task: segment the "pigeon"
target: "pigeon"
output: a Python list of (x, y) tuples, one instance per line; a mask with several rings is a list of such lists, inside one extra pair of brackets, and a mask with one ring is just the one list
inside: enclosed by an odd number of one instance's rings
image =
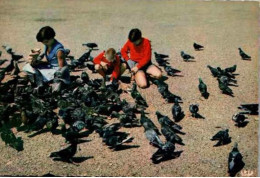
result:
[(165, 136), (166, 140), (172, 142), (174, 144), (176, 143), (182, 145), (186, 145), (183, 142), (182, 138), (176, 134), (172, 128), (167, 125), (163, 123), (161, 125), (161, 131), (164, 136)]
[(145, 135), (146, 137), (149, 141), (151, 145), (158, 148), (162, 148), (163, 144), (164, 145), (163, 143), (154, 129), (148, 127), (144, 127), (145, 129)]
[(145, 114), (143, 110), (141, 112), (141, 116), (140, 121), (143, 127), (145, 128), (154, 130), (158, 135), (162, 135), (161, 134), (158, 129), (152, 121), (147, 117), (146, 118)]
[(46, 127), (46, 128), (51, 131), (55, 130), (58, 126), (58, 118), (54, 118), (48, 121), (47, 120)]
[(229, 78), (234, 79), (235, 77), (232, 73), (228, 72), (225, 70), (223, 70), (219, 67), (217, 67), (217, 69), (219, 72), (219, 73), (218, 77), (223, 76), (227, 76)]
[(51, 158), (59, 158), (64, 161), (68, 162), (73, 163), (72, 158), (76, 153), (77, 149), (77, 143), (71, 143), (71, 145), (66, 148), (56, 152), (52, 152), (50, 155)]
[(165, 65), (169, 64), (168, 60), (167, 60), (163, 58), (155, 58), (156, 62), (160, 65), (158, 66), (167, 66)]
[(183, 111), (182, 110), (181, 105), (180, 107), (179, 103), (176, 102), (172, 107), (172, 111), (173, 119), (177, 122), (181, 120), (185, 115)]
[(0, 65), (4, 64), (4, 63), (9, 60), (5, 59), (2, 59), (4, 60), (0, 60)]
[(220, 81), (219, 77), (218, 80), (219, 87), (223, 94), (227, 94), (228, 95), (233, 96), (233, 92), (227, 85)]
[(164, 69), (168, 76), (175, 76), (177, 72), (178, 73), (182, 71), (175, 69), (170, 66), (166, 65), (165, 67), (164, 65)]
[(101, 132), (99, 132), (100, 136), (103, 137), (107, 137), (111, 135), (112, 135), (121, 128), (121, 124), (119, 123), (114, 123), (103, 127)]
[(164, 82), (161, 80), (155, 79), (157, 80), (153, 80), (154, 84), (156, 84), (159, 92), (162, 96), (164, 93), (164, 92), (168, 91), (168, 85)]
[(138, 92), (136, 83), (134, 81), (133, 86), (133, 87), (131, 91), (131, 95), (135, 100), (136, 104), (146, 107), (148, 107), (148, 105), (144, 98), (143, 98), (139, 92)]
[(18, 66), (17, 61), (14, 61), (14, 68), (11, 74), (12, 75), (18, 75), (20, 72), (20, 70)]
[(89, 77), (87, 73), (84, 71), (81, 73), (81, 78), (85, 84), (86, 83), (89, 81)]
[(167, 66), (165, 65), (169, 64), (167, 59), (164, 59), (169, 57), (168, 55), (160, 54), (156, 53), (158, 52), (154, 52), (156, 62), (160, 65), (158, 66)]
[(65, 138), (66, 142), (71, 143), (80, 143), (80, 140), (79, 139), (84, 137), (88, 137), (89, 135), (92, 131), (88, 131), (80, 132), (79, 131), (74, 128), (76, 127), (69, 127), (67, 130), (65, 126), (65, 125), (66, 124), (62, 125), (61, 132), (62, 130), (62, 136)]
[(12, 53), (11, 56), (12, 60), (17, 61), (18, 61), (23, 58), (23, 55), (19, 55)]
[(91, 64), (87, 63), (86, 66), (88, 69), (92, 71), (92, 73), (97, 73), (97, 70), (96, 72), (94, 64)]
[(240, 48), (238, 48), (239, 52), (240, 55), (243, 60), (250, 60), (251, 58), (252, 57), (248, 55)]
[(230, 138), (228, 133), (229, 131), (227, 128), (226, 130), (222, 130), (220, 131), (211, 138), (212, 141), (218, 140), (218, 143), (214, 145), (214, 147), (227, 144), (231, 142), (231, 136)]
[(244, 114), (238, 113), (234, 115), (233, 114), (232, 119), (235, 123), (236, 121), (236, 124), (238, 127), (244, 124), (246, 119), (246, 116)]
[(196, 59), (194, 57), (188, 54), (184, 53), (184, 51), (181, 51), (181, 56), (185, 62), (189, 61), (191, 59)]
[(192, 114), (193, 115), (191, 116), (196, 118), (197, 115), (199, 110), (199, 106), (198, 108), (199, 105), (197, 104), (193, 105), (193, 104), (189, 106), (189, 110)]
[(95, 43), (85, 43), (81, 45), (83, 46), (87, 46), (89, 48), (95, 48), (99, 46)]
[(216, 77), (220, 75), (220, 73), (218, 69), (216, 68), (210, 67), (212, 66), (208, 65), (207, 66), (210, 70), (214, 78), (215, 77)]
[(43, 129), (43, 128), (46, 124), (48, 120), (47, 119), (44, 115), (40, 116), (42, 115), (38, 116), (36, 120), (32, 125), (32, 130), (34, 131), (38, 131), (42, 129)]
[(231, 82), (235, 84), (237, 84), (237, 81), (224, 75), (223, 75), (218, 78), (220, 81), (222, 83), (226, 85), (230, 85)]
[(164, 159), (171, 158), (173, 155), (174, 157), (175, 145), (176, 144), (171, 143), (173, 142), (168, 141), (161, 147), (163, 148), (158, 148), (158, 150), (154, 153), (150, 159), (154, 162), (152, 163), (159, 163), (161, 159), (162, 160)]
[(204, 48), (205, 47), (194, 42), (193, 46), (196, 51), (203, 50)]
[(209, 93), (207, 91), (207, 85), (203, 82), (201, 78), (199, 78), (199, 83), (198, 87), (201, 94), (205, 99), (208, 99)]
[(11, 72), (14, 68), (14, 60), (11, 59), (10, 63), (4, 68), (5, 70), (5, 72)]
[(23, 145), (23, 139), (22, 141), (21, 137), (16, 137), (12, 131), (11, 130), (11, 129), (6, 128), (2, 128), (1, 131), (1, 139), (6, 143), (4, 144), (8, 145), (13, 148), (17, 150), (17, 151), (21, 151), (24, 150)]
[(79, 120), (75, 121), (72, 125), (73, 130), (74, 130), (78, 132), (82, 130), (82, 128), (83, 130), (85, 126), (85, 122)]
[(8, 54), (13, 54), (12, 48), (10, 46), (6, 45), (2, 45), (3, 49), (4, 48)]
[(243, 157), (241, 153), (240, 153), (238, 149), (238, 146), (237, 141), (234, 145), (233, 149), (232, 150), (229, 154), (228, 161), (228, 171), (229, 175), (233, 177), (234, 175), (235, 177), (236, 173), (240, 171), (244, 166), (245, 165), (242, 159), (243, 159)]
[(243, 113), (253, 115), (258, 115), (258, 109), (259, 105), (257, 104), (242, 104), (237, 108), (241, 109), (246, 110), (241, 113)]
[(182, 130), (182, 127), (179, 125), (175, 123), (173, 122), (175, 121), (169, 120), (171, 119), (167, 116), (162, 115), (159, 111), (156, 111), (157, 118), (159, 122), (161, 125), (164, 124), (169, 126), (174, 132), (182, 134), (186, 134), (180, 130)]
[(236, 71), (237, 67), (237, 65), (233, 65), (232, 67), (225, 68), (224, 71), (227, 72), (228, 72), (232, 73)]
[(164, 58), (162, 59), (167, 58), (169, 58), (169, 55), (161, 54), (160, 54), (156, 52), (154, 52), (155, 58)]
[(103, 136), (103, 137), (102, 141), (108, 146), (109, 146), (110, 149), (116, 149), (122, 145), (123, 143), (127, 143), (132, 142), (132, 141), (134, 138), (135, 137), (131, 137), (130, 138), (129, 133), (123, 132), (115, 132), (111, 135), (107, 136)]

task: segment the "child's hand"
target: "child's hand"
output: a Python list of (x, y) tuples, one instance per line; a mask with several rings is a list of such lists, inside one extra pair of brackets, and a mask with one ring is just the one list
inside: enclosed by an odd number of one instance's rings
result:
[(29, 53), (28, 61), (32, 66), (37, 65), (37, 59), (41, 52), (41, 49), (32, 49), (30, 55)]
[(107, 63), (103, 62), (101, 62), (100, 65), (101, 65), (103, 69), (107, 70)]
[(132, 72), (135, 74), (136, 72), (137, 74), (138, 68), (137, 66), (136, 66), (132, 68), (131, 71)]

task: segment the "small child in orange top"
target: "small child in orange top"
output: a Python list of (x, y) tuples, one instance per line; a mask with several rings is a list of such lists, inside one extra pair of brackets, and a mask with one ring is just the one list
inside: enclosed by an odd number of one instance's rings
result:
[[(143, 88), (147, 87), (147, 83), (146, 74), (148, 74), (152, 77), (157, 79), (161, 78), (162, 74), (161, 70), (155, 65), (151, 63), (151, 48), (150, 41), (147, 39), (142, 37), (142, 32), (138, 29), (132, 29), (129, 33), (128, 40), (125, 44), (121, 50), (121, 52), (122, 56), (127, 63), (132, 73), (133, 74), (137, 84), (140, 88)], [(129, 53), (130, 55), (127, 54)]]
[(94, 58), (93, 62), (95, 66), (95, 70), (104, 78), (104, 82), (105, 80), (106, 75), (110, 75), (111, 74), (110, 82), (114, 79), (118, 79), (119, 76), (122, 75), (126, 68), (126, 64), (125, 63), (121, 63), (119, 56), (116, 55), (116, 53), (115, 49), (111, 48), (107, 49), (109, 50), (104, 51)]

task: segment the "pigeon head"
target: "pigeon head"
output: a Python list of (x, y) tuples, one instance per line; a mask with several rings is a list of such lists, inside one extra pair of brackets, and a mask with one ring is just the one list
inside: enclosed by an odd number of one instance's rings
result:
[(156, 114), (159, 120), (160, 117), (162, 117), (162, 114), (158, 111), (156, 111)]

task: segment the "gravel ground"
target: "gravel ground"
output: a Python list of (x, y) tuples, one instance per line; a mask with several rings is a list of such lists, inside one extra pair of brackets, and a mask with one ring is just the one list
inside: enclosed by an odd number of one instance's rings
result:
[[(85, 42), (96, 42), (99, 46), (100, 51), (110, 47), (120, 49), (127, 39), (128, 31), (134, 27), (141, 28), (144, 37), (151, 39), (153, 51), (169, 54), (171, 58), (170, 62), (173, 67), (181, 70), (184, 77), (170, 77), (167, 81), (170, 91), (182, 97), (184, 101), (182, 107), (186, 115), (184, 119), (180, 122), (186, 135), (182, 136), (186, 146), (177, 146), (177, 150), (183, 151), (179, 158), (159, 163), (154, 165), (149, 158), (156, 149), (151, 146), (146, 139), (142, 128), (121, 129), (135, 137), (132, 144), (141, 147), (118, 151), (112, 151), (102, 144), (101, 140), (97, 134), (90, 135), (89, 142), (80, 145), (80, 149), (75, 156), (87, 158), (78, 166), (61, 162), (54, 162), (48, 157), (50, 152), (58, 150), (64, 145), (64, 138), (48, 133), (31, 138), (25, 133), (16, 133), (24, 139), (24, 151), (20, 152), (7, 147), (0, 140), (0, 175), (17, 176), (40, 176), (47, 173), (62, 176), (227, 176), (227, 159), (234, 142), (238, 142), (240, 151), (244, 157), (245, 166), (243, 170), (253, 170), (253, 176), (257, 176), (258, 146), (258, 116), (249, 116), (250, 123), (245, 128), (237, 128), (231, 120), (232, 115), (239, 111), (237, 107), (242, 103), (258, 103), (258, 32), (259, 27), (258, 20), (259, 6), (258, 2), (219, 2), (169, 1), (165, 0), (159, 1), (116, 0), (110, 1), (103, 0), (97, 1), (92, 0), (86, 1), (79, 0), (75, 1), (47, 0), (43, 1), (23, 0), (0, 0), (0, 22), (1, 30), (0, 40), (1, 44), (9, 44), (19, 53), (28, 56), (30, 49), (38, 47), (43, 49), (42, 45), (36, 42), (35, 35), (42, 26), (49, 25), (53, 27), (57, 34), (56, 38), (68, 48), (75, 57), (79, 57), (85, 51), (81, 44)], [(220, 93), (216, 79), (211, 76), (210, 71), (206, 68), (207, 64), (214, 66), (227, 67), (237, 64), (237, 79), (239, 87), (232, 87), (235, 97), (230, 97)], [(155, 85), (151, 85), (148, 89), (140, 91), (149, 104), (149, 116), (159, 128), (155, 113), (158, 110), (170, 116), (172, 104), (166, 104), (159, 94)], [(214, 143), (210, 139), (220, 128), (215, 127), (229, 128), (233, 143), (219, 147), (213, 147)], [(201, 98), (198, 89), (198, 80), (200, 76), (207, 85), (210, 96), (207, 100)], [(188, 108), (190, 104), (199, 104), (201, 113), (206, 119), (194, 119), (190, 116)], [(186, 63), (181, 60), (180, 53), (181, 49), (195, 56), (195, 62)], [(252, 61), (241, 61), (237, 48), (241, 47), (252, 56)], [(198, 52), (194, 51), (192, 45), (194, 41), (204, 45), (206, 50)], [(2, 57), (8, 57), (4, 52)], [(241, 172), (236, 175), (241, 176)], [(98, 53), (94, 52), (94, 56)], [(94, 77), (98, 75), (90, 75)]]

